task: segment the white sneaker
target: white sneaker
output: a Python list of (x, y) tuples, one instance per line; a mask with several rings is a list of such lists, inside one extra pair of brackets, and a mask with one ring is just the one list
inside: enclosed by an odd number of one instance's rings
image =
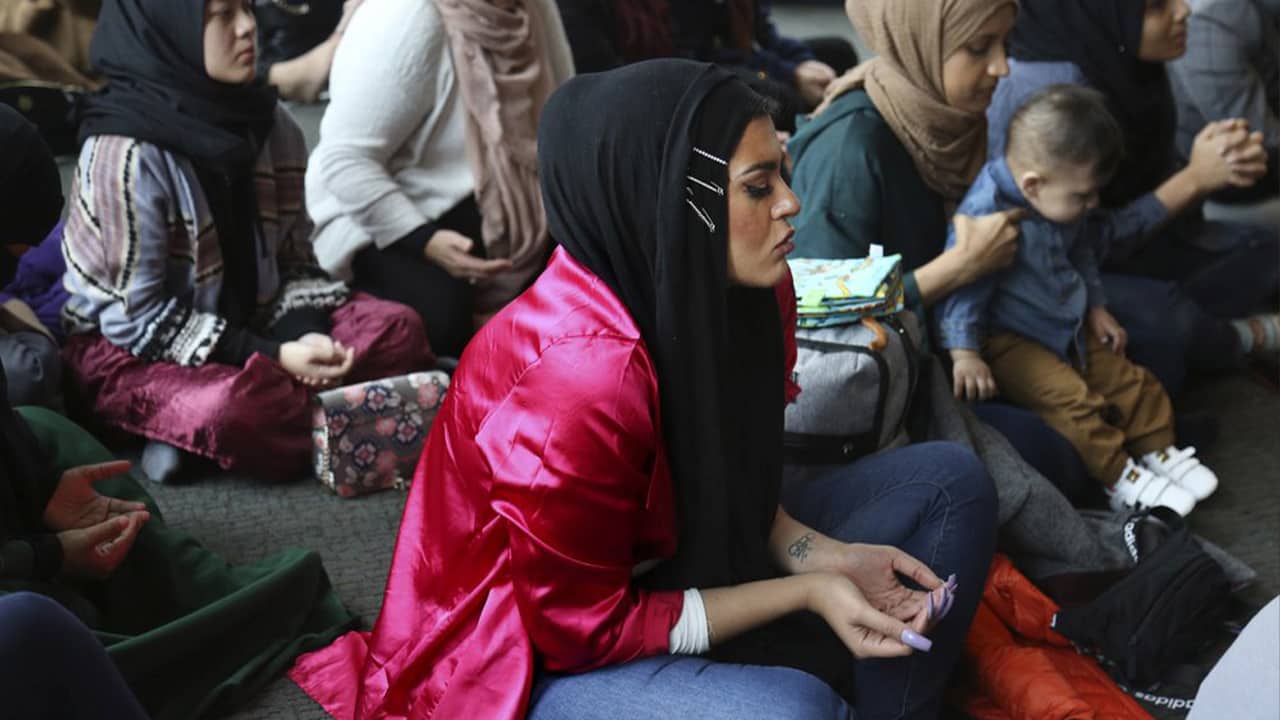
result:
[(1218, 486), (1218, 477), (1195, 457), (1196, 448), (1189, 446), (1180, 450), (1173, 445), (1163, 450), (1143, 455), (1142, 462), (1146, 468), (1159, 475), (1165, 476), (1193, 495), (1197, 501), (1201, 501), (1212, 495)]
[(1138, 510), (1156, 506), (1168, 507), (1183, 516), (1189, 515), (1197, 502), (1194, 496), (1168, 478), (1154, 473), (1130, 459), (1116, 483), (1108, 490), (1111, 508), (1118, 512)]

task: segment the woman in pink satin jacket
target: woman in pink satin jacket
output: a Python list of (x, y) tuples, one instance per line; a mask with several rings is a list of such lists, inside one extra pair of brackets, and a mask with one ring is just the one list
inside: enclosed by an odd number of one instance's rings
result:
[[(536, 283), (485, 326), (467, 348), (426, 446), (405, 510), (381, 614), (372, 633), (351, 633), (298, 661), (291, 677), (337, 718), (806, 718), (931, 716), (977, 602), (994, 542), (994, 493), (976, 458), (950, 445), (924, 444), (866, 459), (792, 491), (782, 487), (782, 418), (786, 356), (775, 285), (790, 286), (785, 260), (799, 203), (783, 179), (782, 155), (765, 102), (728, 73), (700, 63), (663, 59), (572, 80), (553, 96), (542, 116), (539, 168), (552, 234), (561, 245)], [(804, 512), (793, 519), (782, 503)]]

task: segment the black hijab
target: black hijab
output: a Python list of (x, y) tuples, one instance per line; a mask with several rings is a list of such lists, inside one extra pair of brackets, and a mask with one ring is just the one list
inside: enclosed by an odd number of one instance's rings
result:
[(552, 237), (615, 292), (635, 320), (656, 366), (662, 410), (661, 419), (678, 505), (677, 555), (644, 578), (648, 585), (665, 588), (708, 587), (753, 580), (777, 574), (770, 564), (766, 541), (777, 508), (781, 470), (783, 356), (776, 299), (771, 289), (730, 288), (727, 278), (727, 198), (709, 187), (727, 188), (727, 162), (762, 102), (746, 85), (714, 66), (682, 60), (654, 60), (603, 73), (578, 76), (560, 88), (545, 105), (539, 128), (539, 174)]
[(1103, 193), (1103, 204), (1112, 207), (1122, 206), (1159, 186), (1176, 168), (1176, 108), (1164, 64), (1138, 60), (1145, 9), (1145, 0), (1021, 0), (1019, 14), (1010, 41), (1010, 56), (1022, 61), (1068, 61), (1078, 66), (1092, 85), (1103, 92), (1125, 135), (1126, 159)]
[(10, 245), (38, 245), (59, 220), (63, 203), (60, 175), (52, 154), (36, 127), (19, 113), (6, 105), (0, 105), (0, 175), (0, 255), (0, 286), (10, 280), (17, 259), (8, 250)]
[(0, 542), (46, 532), (43, 526), (43, 511), (50, 498), (54, 483), (50, 482), (52, 470), (38, 449), (39, 445), (25, 422), (11, 407), (7, 393), (7, 376), (0, 362)]
[(246, 85), (231, 85), (211, 79), (205, 70), (203, 49), (205, 0), (109, 0), (104, 3), (90, 49), (91, 63), (108, 79), (105, 88), (86, 99), (81, 116), (80, 141), (95, 135), (121, 135), (151, 143), (191, 160), (213, 215), (224, 262), (224, 285), (219, 310), (237, 325), (246, 321), (256, 305), (257, 272), (255, 246), (256, 199), (252, 172), (257, 155), (272, 130), (277, 99), (275, 91), (259, 81)]

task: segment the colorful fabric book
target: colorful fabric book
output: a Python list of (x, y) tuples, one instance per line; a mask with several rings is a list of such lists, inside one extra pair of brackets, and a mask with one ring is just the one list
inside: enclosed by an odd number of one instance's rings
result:
[(903, 307), (903, 291), (900, 254), (853, 259), (789, 259), (797, 296), (798, 325), (807, 329), (859, 322), (863, 316), (883, 316), (900, 312)]

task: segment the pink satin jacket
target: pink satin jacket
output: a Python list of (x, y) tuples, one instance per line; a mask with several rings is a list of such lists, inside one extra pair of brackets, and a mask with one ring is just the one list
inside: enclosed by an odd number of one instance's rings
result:
[[(638, 329), (620, 301), (604, 283), (558, 248), (537, 282), (484, 327), (468, 347), (428, 439), (404, 512), (381, 613), (372, 633), (350, 632), (328, 647), (301, 657), (289, 675), (335, 718), (512, 719), (524, 716), (535, 669), (580, 672), (668, 651), (668, 635), (682, 611), (682, 593), (640, 591), (631, 582), (636, 565), (673, 554), (676, 540), (674, 498), (661, 435), (657, 376)], [(789, 277), (779, 289), (786, 327), (793, 326), (794, 296)]]

